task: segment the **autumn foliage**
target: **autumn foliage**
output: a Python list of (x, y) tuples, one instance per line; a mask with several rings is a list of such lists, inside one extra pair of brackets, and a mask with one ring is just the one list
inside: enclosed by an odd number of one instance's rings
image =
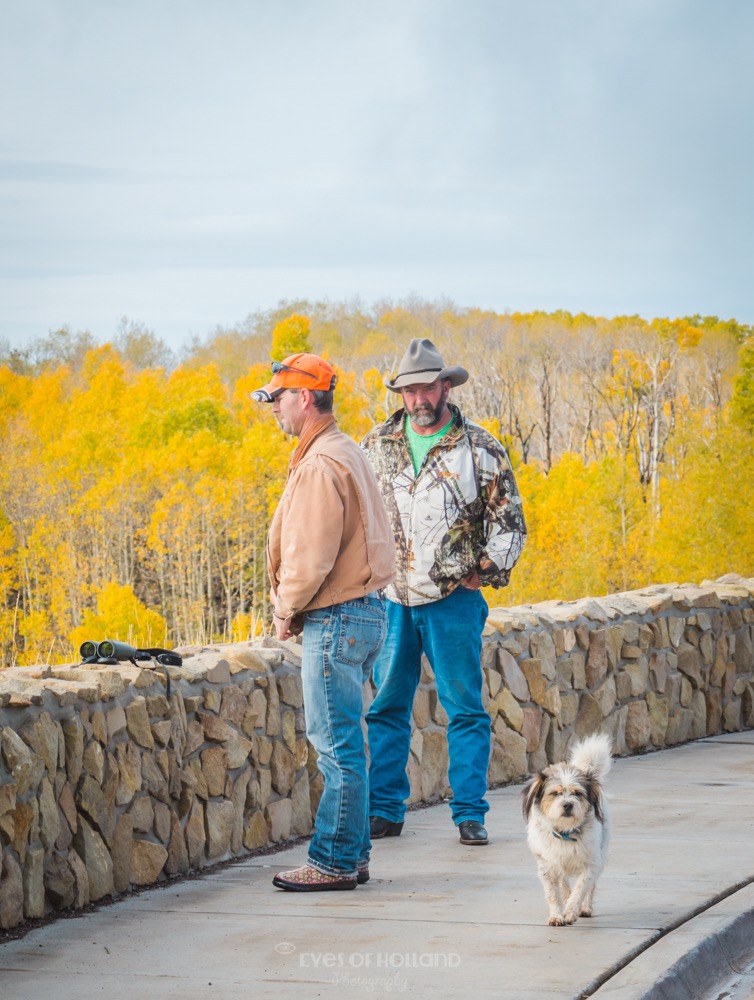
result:
[(394, 370), (411, 336), (430, 336), (450, 364), (463, 364), (472, 373), (469, 383), (453, 393), (466, 414), (495, 432), (508, 445), (525, 505), (530, 538), (508, 589), (486, 594), (491, 603), (517, 604), (626, 590), (655, 582), (698, 581), (731, 572), (754, 574), (754, 507), (750, 499), (754, 432), (751, 328), (702, 317), (646, 322), (635, 316), (609, 320), (563, 313), (505, 315), (427, 303), (388, 304), (368, 312), (353, 306), (297, 302), (251, 318), (237, 330), (220, 330), (186, 350), (180, 363), (142, 327), (104, 347), (64, 329), (46, 341), (47, 351), (7, 352), (0, 365), (0, 640), (3, 664), (75, 660), (82, 639), (116, 638), (142, 647), (241, 639), (265, 632), (270, 617), (263, 556), (269, 521), (285, 481), (291, 444), (277, 427), (269, 408), (251, 401), (248, 394), (269, 379), (269, 360), (307, 349), (326, 355), (338, 367), (337, 414), (340, 426), (357, 440), (400, 401), (382, 386), (383, 375)]

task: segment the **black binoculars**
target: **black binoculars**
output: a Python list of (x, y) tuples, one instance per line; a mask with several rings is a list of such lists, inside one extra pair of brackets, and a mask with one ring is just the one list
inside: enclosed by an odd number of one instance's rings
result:
[(113, 640), (104, 640), (98, 643), (91, 641), (84, 641), (80, 647), (80, 654), (83, 660), (95, 657), (108, 660), (123, 661), (130, 661), (134, 659), (138, 651), (135, 647)]

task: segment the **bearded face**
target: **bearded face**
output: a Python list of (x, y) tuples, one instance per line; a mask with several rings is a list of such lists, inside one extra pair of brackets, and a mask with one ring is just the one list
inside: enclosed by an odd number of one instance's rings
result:
[(451, 386), (449, 379), (425, 384), (418, 384), (407, 386), (401, 389), (404, 407), (410, 418), (413, 426), (418, 429), (433, 428), (445, 419), (447, 403)]

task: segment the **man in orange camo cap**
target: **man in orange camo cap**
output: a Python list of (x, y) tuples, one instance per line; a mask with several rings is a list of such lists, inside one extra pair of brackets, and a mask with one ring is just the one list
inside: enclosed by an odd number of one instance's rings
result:
[(362, 727), (362, 690), (387, 631), (383, 590), (394, 578), (395, 550), (385, 507), (370, 462), (357, 444), (338, 429), (332, 410), (336, 375), (330, 363), (315, 354), (301, 353), (273, 363), (270, 383), (251, 394), (258, 401), (272, 403), (272, 411), (284, 432), (299, 439), (290, 461), (288, 480), (269, 529), (267, 559), (277, 638), (284, 640), (303, 631), (302, 676), (307, 736), (316, 752), (325, 783), (305, 866), (275, 875), (273, 884), (286, 891), (350, 890), (369, 879), (368, 861), (370, 848), (366, 757)]

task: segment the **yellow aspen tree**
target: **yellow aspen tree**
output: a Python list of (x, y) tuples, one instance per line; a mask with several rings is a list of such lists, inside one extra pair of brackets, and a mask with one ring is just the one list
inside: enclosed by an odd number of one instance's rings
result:
[(716, 578), (727, 573), (738, 573), (746, 577), (754, 574), (754, 506), (751, 502), (751, 471), (754, 464), (754, 435), (731, 420), (723, 421), (719, 429), (710, 434), (701, 433), (702, 416), (697, 414), (696, 427), (690, 426), (688, 432), (693, 438), (693, 447), (687, 448), (677, 476), (668, 476), (663, 485), (665, 501), (655, 536), (654, 559), (650, 570), (652, 578), (694, 582)]
[(13, 528), (0, 507), (0, 668), (12, 665), (15, 661), (17, 653), (16, 638), (16, 628), (19, 599), (17, 549)]
[(111, 581), (96, 595), (96, 610), (86, 610), (82, 624), (71, 632), (68, 637), (72, 659), (76, 657), (83, 642), (89, 640), (96, 642), (111, 639), (126, 643), (137, 648), (164, 647), (168, 644), (167, 626), (163, 617), (156, 610), (148, 608), (137, 598), (131, 587)]
[(734, 390), (731, 405), (731, 415), (736, 423), (752, 432), (754, 428), (754, 337), (749, 337), (742, 345), (739, 357), (739, 372), (735, 379)]
[(313, 352), (310, 343), (311, 321), (308, 317), (295, 314), (279, 322), (273, 330), (271, 348), (271, 360), (282, 361), (287, 357), (301, 352)]

